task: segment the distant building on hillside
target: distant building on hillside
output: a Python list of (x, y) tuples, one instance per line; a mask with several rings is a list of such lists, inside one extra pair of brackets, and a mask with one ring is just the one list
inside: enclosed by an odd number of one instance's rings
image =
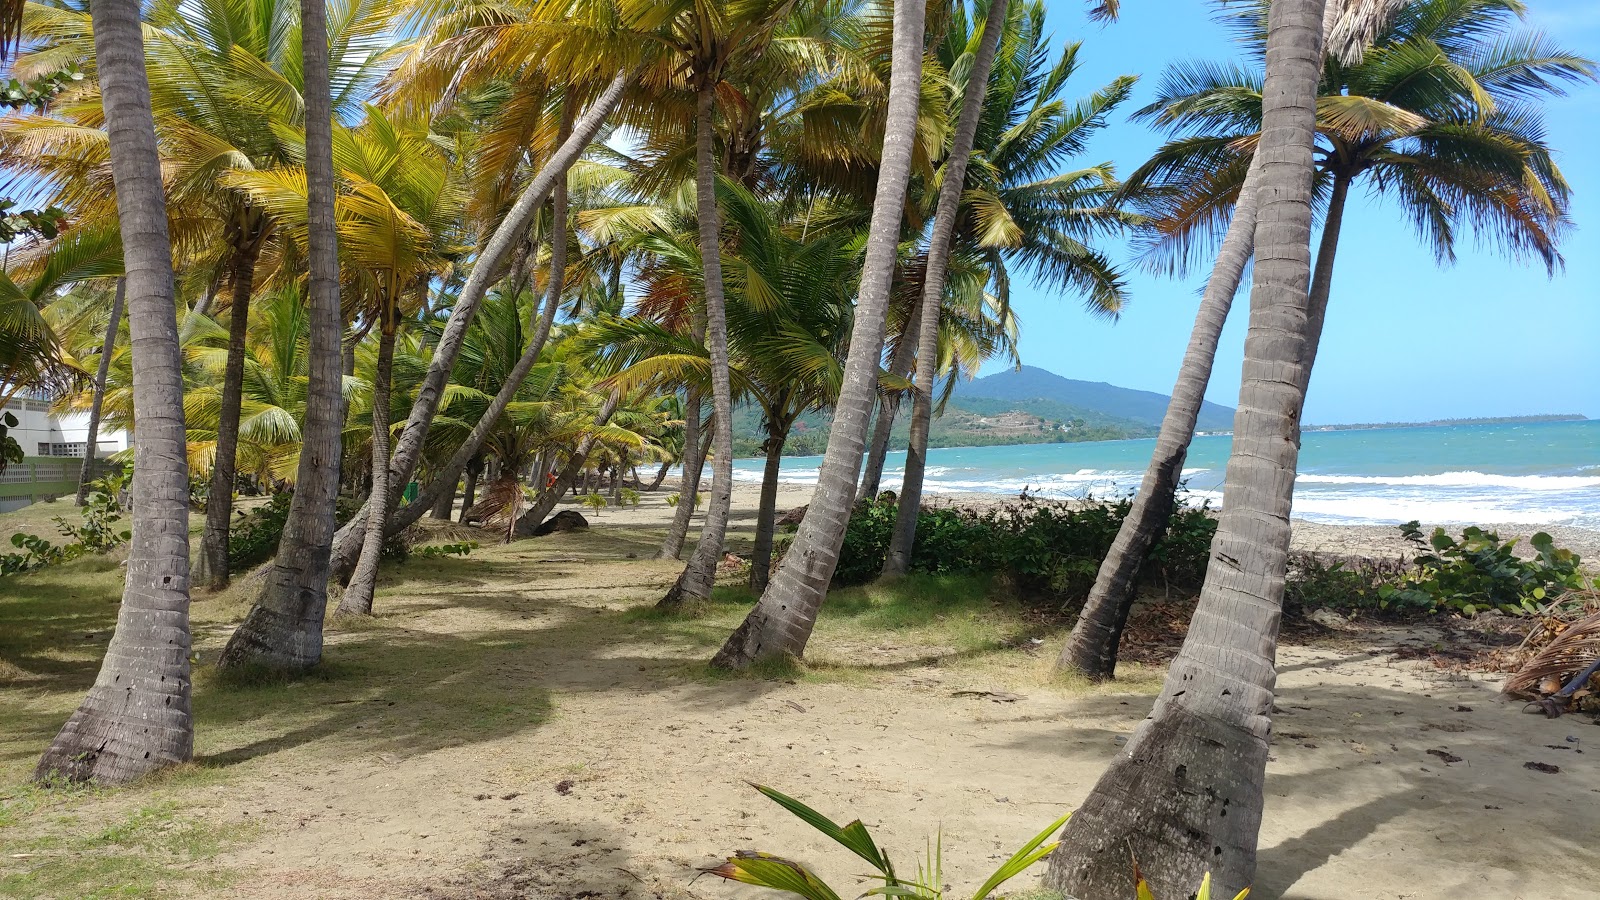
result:
[[(7, 431), (26, 455), (24, 462), (13, 464), (0, 473), (0, 512), (8, 512), (49, 497), (75, 492), (82, 459), (89, 451), (87, 444), (88, 414), (80, 413), (58, 416), (51, 413), (49, 402), (37, 399), (15, 398), (2, 409), (18, 419), (18, 426)], [(103, 425), (97, 437), (94, 457), (103, 459), (129, 448), (128, 434), (106, 429)]]

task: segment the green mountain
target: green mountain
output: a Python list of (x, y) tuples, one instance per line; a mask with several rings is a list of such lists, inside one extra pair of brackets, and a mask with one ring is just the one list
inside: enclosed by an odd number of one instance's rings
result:
[[(1167, 396), (1100, 383), (1071, 380), (1039, 368), (1025, 366), (958, 385), (945, 409), (933, 422), (929, 440), (932, 447), (1001, 445), (1112, 440), (1155, 436), (1168, 402)], [(784, 451), (789, 455), (819, 455), (825, 450), (832, 411), (807, 414), (797, 422)], [(735, 410), (735, 452), (740, 457), (759, 456), (762, 438), (760, 412), (747, 406)], [(1231, 430), (1233, 409), (1206, 402), (1199, 417), (1199, 431)], [(900, 415), (892, 433), (891, 446), (899, 451), (908, 445), (908, 416)]]
[[(1101, 382), (1091, 382), (1069, 379), (1037, 367), (1023, 366), (1015, 370), (1008, 370), (958, 385), (951, 400), (954, 404), (970, 409), (995, 409), (997, 404), (1057, 420), (1080, 418), (1092, 424), (1132, 423), (1158, 429), (1167, 407), (1170, 397), (1157, 393), (1124, 388)], [(1235, 409), (1207, 402), (1202, 405), (1196, 428), (1201, 431), (1230, 431)]]

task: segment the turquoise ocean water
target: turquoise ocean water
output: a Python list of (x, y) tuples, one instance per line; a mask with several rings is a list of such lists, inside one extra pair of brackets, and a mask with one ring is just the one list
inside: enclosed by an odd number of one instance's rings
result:
[[(1303, 438), (1293, 515), (1309, 520), (1338, 523), (1396, 523), (1416, 519), (1429, 523), (1561, 524), (1600, 529), (1600, 421), (1423, 427), (1307, 433)], [(1061, 498), (1128, 493), (1136, 489), (1153, 448), (1152, 439), (1108, 442), (941, 449), (930, 451), (927, 483), (932, 492), (974, 492), (1014, 495), (1026, 487), (1043, 496)], [(1220, 505), (1222, 482), (1232, 437), (1210, 436), (1196, 439), (1186, 462), (1185, 477), (1190, 498)], [(783, 481), (814, 484), (821, 457), (792, 457), (783, 460)], [(890, 455), (883, 480), (885, 489), (897, 489), (905, 454)], [(761, 460), (736, 460), (734, 473), (737, 480), (760, 481)]]

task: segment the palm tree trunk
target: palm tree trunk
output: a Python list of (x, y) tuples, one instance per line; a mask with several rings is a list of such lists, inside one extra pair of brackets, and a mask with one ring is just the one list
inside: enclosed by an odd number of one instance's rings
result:
[(342, 456), (342, 428), (346, 412), (342, 394), (341, 345), (344, 327), (340, 304), (337, 235), (334, 212), (336, 179), (332, 154), (332, 115), (329, 80), (329, 51), (325, 4), (318, 0), (301, 0), (305, 108), (310, 328), (310, 366), (301, 453), (295, 489), (275, 560), (259, 599), (226, 646), (217, 665), (224, 667), (258, 666), (295, 672), (319, 664), (322, 654), (322, 634)]
[(234, 265), (230, 278), (232, 291), (228, 345), (221, 396), (212, 472), (206, 502), (206, 521), (195, 580), (214, 592), (226, 588), (230, 578), (228, 554), (244, 370), (250, 306), (255, 267), (260, 245), (249, 225), (242, 225), (240, 243), (233, 249)]
[(1136, 597), (1139, 574), (1153, 546), (1162, 538), (1174, 508), (1176, 492), (1214, 363), (1217, 346), (1244, 271), (1253, 252), (1261, 165), (1258, 156), (1250, 165), (1215, 264), (1207, 282), (1176, 383), (1143, 481), (1108, 553), (1099, 568), (1095, 584), (1057, 662), (1058, 669), (1075, 671), (1097, 681), (1114, 675), (1121, 634)]
[[(564, 289), (569, 239), (567, 224), (568, 186), (565, 178), (560, 178), (554, 187), (550, 266), (545, 300), (529, 344), (468, 436), (417, 498), (387, 519), (385, 533), (389, 536), (399, 533), (422, 517), (423, 512), (433, 507), (439, 496), (453, 492), (455, 483), (467, 461), (477, 453), (539, 359), (553, 327), (553, 321), (559, 309)], [(565, 119), (561, 130), (564, 134), (571, 128)]]
[(373, 480), (371, 512), (359, 564), (335, 611), (336, 616), (370, 616), (372, 612), (378, 564), (384, 539), (383, 524), (388, 512), (390, 434), (389, 408), (392, 385), (392, 364), (397, 330), (396, 313), (391, 304), (381, 314), (384, 320), (380, 333), (379, 350), (373, 387), (372, 414), (372, 474)]
[(852, 505), (876, 389), (905, 197), (908, 190), (920, 95), (925, 31), (925, 6), (916, 2), (894, 3), (891, 75), (884, 140), (856, 312), (842, 386), (816, 491), (791, 548), (762, 598), (713, 659), (713, 666), (739, 670), (762, 658), (802, 654), (835, 569)]
[(86, 503), (97, 457), (98, 435), (109, 365), (123, 314), (126, 290), (126, 278), (119, 278), (117, 282), (110, 319), (104, 340), (95, 378), (90, 414), (87, 429), (84, 460), (80, 472), (78, 489), (75, 500), (75, 506), (83, 507)]
[(457, 482), (451, 482), (443, 489), (438, 491), (438, 498), (432, 508), (431, 517), (436, 520), (450, 521), (456, 493)]
[(702, 395), (698, 389), (692, 387), (687, 390), (684, 423), (684, 454), (678, 502), (658, 559), (676, 559), (680, 557), (695, 508), (694, 500), (702, 477), (705, 453), (702, 449)]
[(1307, 340), (1308, 353), (1303, 372), (1304, 382), (1301, 386), (1302, 391), (1307, 390), (1324, 328), (1342, 222), (1353, 177), (1350, 173), (1342, 170), (1336, 172), (1324, 221), (1309, 294)]
[[(426, 433), (437, 412), (447, 379), (458, 357), (468, 329), (488, 289), (494, 284), (506, 257), (545, 198), (591, 142), (622, 96), (628, 72), (618, 72), (603, 92), (575, 124), (572, 135), (561, 144), (529, 184), (484, 245), (454, 305), (419, 389), (407, 422), (399, 435), (391, 460), (391, 485), (402, 486), (408, 481), (419, 458)], [(332, 573), (343, 581), (352, 572), (364, 537), (366, 514), (357, 515), (336, 537)]]
[(768, 438), (765, 443), (766, 460), (761, 487), (754, 546), (751, 559), (750, 589), (758, 594), (764, 591), (769, 583), (776, 514), (776, 505), (782, 456), (790, 423), (769, 420)]
[(1216, 895), (1231, 896), (1254, 881), (1275, 680), (1274, 657), (1286, 568), (1306, 350), (1316, 92), (1321, 72), (1322, 0), (1277, 0), (1271, 6), (1266, 57), (1257, 252), (1241, 391), (1222, 512), (1204, 587), (1186, 639), (1151, 713), (1069, 821), (1045, 878), (1046, 886), (1070, 895), (1100, 898), (1122, 894), (1128, 886), (1128, 853), (1135, 855), (1157, 896), (1185, 896), (1209, 870)]
[(712, 486), (710, 502), (695, 551), (677, 582), (659, 604), (672, 607), (688, 599), (709, 600), (718, 565), (722, 558), (731, 503), (732, 479), (732, 401), (725, 299), (720, 248), (720, 221), (716, 197), (717, 168), (714, 153), (715, 84), (709, 82), (699, 87), (697, 102), (697, 215), (703, 275), (714, 416), (717, 423), (714, 433)]
[[(903, 396), (897, 391), (889, 394), (881, 395), (878, 401), (878, 408), (861, 483), (855, 496), (861, 499), (874, 499), (880, 494), (882, 475), (891, 441), (892, 430)], [(890, 363), (889, 373), (902, 379), (910, 374), (914, 362), (921, 320), (921, 297), (918, 301), (906, 324), (905, 331)]]
[(882, 575), (898, 578), (908, 571), (920, 510), (932, 411), (933, 388), (937, 373), (939, 323), (953, 237), (965, 178), (988, 85), (988, 78), (1005, 23), (1007, 0), (992, 0), (964, 95), (940, 193), (929, 248), (929, 256), (921, 301), (911, 426), (897, 517)]
[(462, 506), (458, 521), (464, 524), (468, 521), (469, 512), (475, 503), (476, 488), (483, 469), (484, 461), (481, 456), (475, 456), (470, 459), (465, 468), (465, 479)]
[(650, 485), (644, 489), (648, 492), (653, 492), (659, 489), (671, 468), (671, 462), (663, 462)]
[(101, 0), (91, 5), (97, 63), (124, 251), (136, 407), (141, 413), (134, 441), (132, 532), (117, 623), (94, 685), (41, 757), (34, 778), (122, 784), (192, 757), (189, 596), (188, 481), (180, 349), (165, 199), (144, 60), (139, 4), (130, 0)]

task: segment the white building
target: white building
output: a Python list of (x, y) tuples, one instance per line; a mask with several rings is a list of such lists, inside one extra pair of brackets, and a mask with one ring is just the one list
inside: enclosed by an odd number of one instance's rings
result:
[[(26, 457), (24, 462), (10, 465), (0, 475), (0, 512), (12, 511), (44, 498), (71, 493), (75, 489), (81, 466), (79, 462), (87, 452), (88, 414), (80, 413), (58, 416), (51, 414), (49, 402), (15, 397), (0, 410), (15, 417), (19, 424), (6, 432), (18, 443)], [(128, 434), (102, 427), (97, 437), (95, 457), (104, 458), (129, 448)]]
[[(19, 426), (8, 431), (28, 456), (81, 458), (85, 455), (89, 417), (87, 413), (74, 413), (62, 416), (51, 415), (49, 402), (27, 399), (14, 399), (3, 408), (18, 418)], [(96, 457), (103, 458), (124, 450), (129, 446), (126, 434), (101, 427), (97, 438)]]

